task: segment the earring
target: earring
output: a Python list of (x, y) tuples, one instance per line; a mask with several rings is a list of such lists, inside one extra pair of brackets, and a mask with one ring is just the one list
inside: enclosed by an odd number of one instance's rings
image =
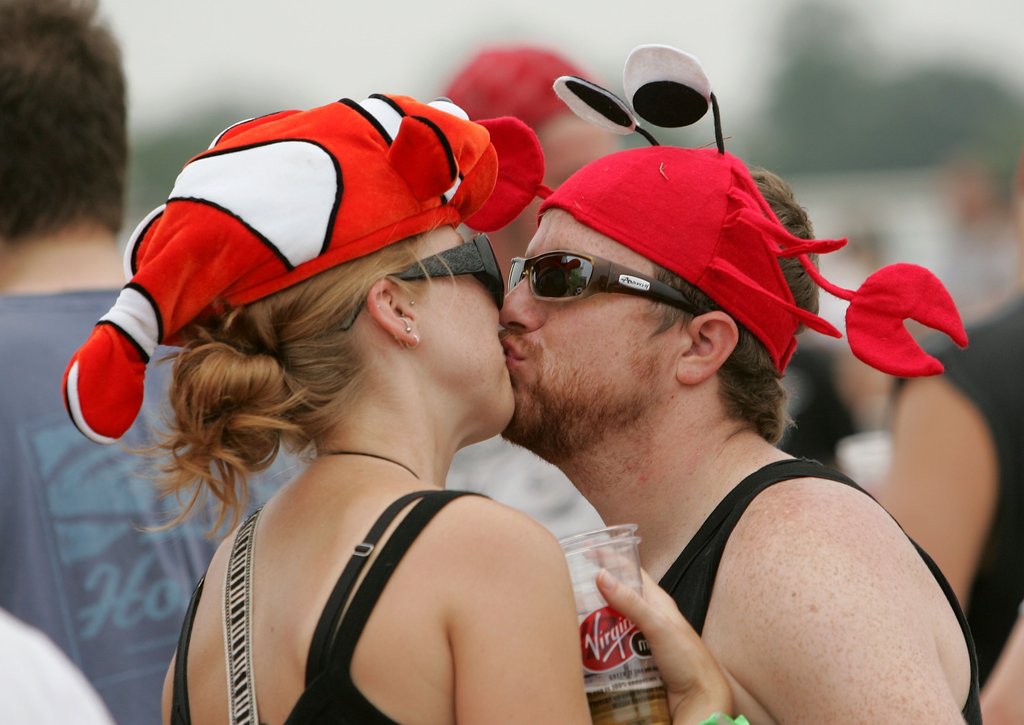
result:
[(412, 328), (409, 320), (407, 319), (403, 316), (399, 318), (402, 319), (405, 324), (405, 331), (406, 333), (410, 333), (412, 332)]

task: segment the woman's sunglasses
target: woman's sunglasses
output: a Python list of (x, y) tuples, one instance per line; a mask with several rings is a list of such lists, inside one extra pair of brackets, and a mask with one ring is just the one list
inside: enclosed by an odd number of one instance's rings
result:
[[(407, 269), (391, 275), (399, 279), (411, 281), (435, 277), (472, 275), (479, 281), (493, 298), (498, 308), (502, 306), (504, 295), (504, 287), (500, 269), (489, 240), (486, 234), (479, 234), (470, 240), (460, 245), (422, 259), (411, 265)], [(362, 308), (361, 303), (341, 325), (341, 330), (349, 330)]]
[(478, 234), (467, 242), (418, 261), (405, 270), (394, 275), (400, 279), (409, 281), (434, 277), (472, 275), (483, 285), (500, 309), (504, 299), (504, 287), (501, 272), (488, 237), (484, 234)]
[(511, 261), (508, 286), (509, 293), (525, 278), (529, 279), (531, 293), (537, 298), (550, 300), (559, 299), (578, 299), (602, 292), (619, 293), (643, 297), (670, 305), (695, 315), (700, 314), (699, 310), (676, 289), (655, 279), (600, 257), (564, 251), (553, 251), (528, 258), (515, 257)]

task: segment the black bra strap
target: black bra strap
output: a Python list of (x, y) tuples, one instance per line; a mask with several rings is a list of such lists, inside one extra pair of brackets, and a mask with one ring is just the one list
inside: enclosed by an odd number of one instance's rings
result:
[(331, 642), (329, 657), (331, 663), (348, 671), (354, 651), (364, 628), (379, 598), (404, 555), (418, 536), (439, 510), (457, 497), (475, 494), (459, 491), (440, 491), (425, 498), (409, 513), (390, 537), (362, 583), (352, 597), (352, 601)]
[(380, 538), (398, 514), (411, 502), (427, 496), (432, 491), (418, 491), (403, 496), (390, 504), (374, 523), (362, 542), (355, 547), (352, 555), (342, 572), (324, 608), (313, 635), (307, 659), (305, 681), (307, 687), (326, 667), (329, 661), (329, 642), (333, 633), (337, 631), (343, 610), (355, 582), (368, 560)]

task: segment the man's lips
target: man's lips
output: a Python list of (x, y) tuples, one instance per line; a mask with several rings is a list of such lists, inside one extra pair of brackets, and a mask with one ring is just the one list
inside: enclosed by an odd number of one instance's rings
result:
[(511, 336), (506, 335), (502, 336), (501, 343), (505, 354), (506, 364), (510, 370), (526, 359), (526, 354), (524, 348), (521, 343), (517, 343)]

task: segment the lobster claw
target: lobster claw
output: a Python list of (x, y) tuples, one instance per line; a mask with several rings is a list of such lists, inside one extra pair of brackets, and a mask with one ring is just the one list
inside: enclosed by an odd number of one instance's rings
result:
[(924, 351), (905, 326), (904, 321), (910, 319), (946, 334), (960, 347), (967, 346), (967, 335), (958, 311), (949, 293), (938, 278), (925, 268), (911, 264), (893, 264), (876, 271), (863, 283), (852, 300), (846, 314), (847, 335), (851, 350), (859, 359), (881, 371), (900, 377), (912, 377), (939, 374), (944, 370), (941, 362)]

